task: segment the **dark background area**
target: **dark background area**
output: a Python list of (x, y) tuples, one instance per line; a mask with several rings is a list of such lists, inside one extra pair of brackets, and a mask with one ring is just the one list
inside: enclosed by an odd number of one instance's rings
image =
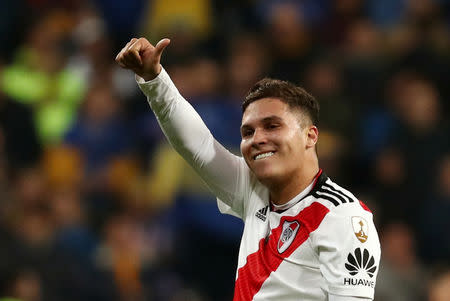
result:
[(450, 130), (450, 0), (309, 0), (287, 1), (265, 0), (90, 0), (1, 0), (0, 5), (0, 297), (29, 301), (114, 300), (231, 300), (242, 224), (240, 220), (219, 214), (214, 198), (184, 161), (167, 144), (131, 72), (120, 69), (114, 62), (115, 54), (133, 37), (145, 37), (154, 43), (165, 36), (173, 40), (165, 52), (162, 61), (181, 93), (193, 104), (217, 139), (233, 152), (239, 154), (241, 112), (240, 104), (248, 89), (265, 75), (288, 80), (307, 88), (321, 103), (318, 152), (321, 167), (333, 180), (350, 190), (370, 207), (374, 214), (382, 245), (382, 258), (375, 296), (376, 301), (448, 301), (450, 286)]

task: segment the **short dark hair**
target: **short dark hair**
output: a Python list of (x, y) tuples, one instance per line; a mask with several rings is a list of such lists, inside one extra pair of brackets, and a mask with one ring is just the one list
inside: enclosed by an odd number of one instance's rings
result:
[(289, 105), (290, 108), (298, 109), (309, 118), (313, 125), (318, 125), (319, 117), (319, 111), (320, 107), (318, 101), (304, 89), (290, 82), (271, 78), (264, 78), (256, 83), (249, 91), (242, 104), (242, 112), (244, 113), (247, 107), (253, 102), (265, 98), (276, 98)]

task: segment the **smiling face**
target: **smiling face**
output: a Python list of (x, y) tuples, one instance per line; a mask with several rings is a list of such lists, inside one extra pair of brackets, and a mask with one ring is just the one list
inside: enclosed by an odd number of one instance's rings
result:
[(264, 184), (269, 186), (273, 184), (288, 182), (297, 177), (301, 176), (304, 165), (308, 164), (310, 155), (315, 156), (315, 152), (314, 147), (317, 140), (317, 128), (310, 123), (298, 110), (292, 109), (284, 102), (275, 98), (263, 98), (249, 104), (243, 115), (241, 130), (242, 139), (241, 144), (241, 151), (244, 158), (249, 167), (260, 181)]

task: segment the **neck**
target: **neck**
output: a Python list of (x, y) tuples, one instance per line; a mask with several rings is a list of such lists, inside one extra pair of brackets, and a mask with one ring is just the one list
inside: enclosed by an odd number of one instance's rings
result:
[(305, 164), (305, 166), (298, 171), (295, 175), (291, 175), (286, 179), (281, 180), (268, 186), (270, 193), (270, 198), (271, 202), (277, 205), (282, 205), (288, 202), (310, 185), (319, 171), (319, 167), (317, 157), (315, 157), (309, 164)]

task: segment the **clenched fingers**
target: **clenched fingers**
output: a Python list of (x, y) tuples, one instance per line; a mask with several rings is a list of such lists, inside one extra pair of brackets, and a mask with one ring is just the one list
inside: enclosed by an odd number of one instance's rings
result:
[(138, 39), (134, 38), (131, 40), (125, 45), (117, 55), (115, 59), (118, 63), (119, 62), (123, 55), (123, 54), (127, 49), (128, 51), (129, 46), (135, 41)]
[(135, 65), (136, 66), (140, 66), (142, 65), (142, 61), (139, 52), (141, 49), (141, 44), (138, 39), (130, 44), (127, 50), (124, 54), (124, 58), (131, 64)]
[(126, 68), (134, 69), (139, 68), (142, 64), (142, 60), (140, 56), (139, 52), (142, 46), (141, 47), (142, 41), (141, 43), (139, 39), (133, 38), (125, 46), (119, 53), (116, 57), (116, 61), (121, 67)]

